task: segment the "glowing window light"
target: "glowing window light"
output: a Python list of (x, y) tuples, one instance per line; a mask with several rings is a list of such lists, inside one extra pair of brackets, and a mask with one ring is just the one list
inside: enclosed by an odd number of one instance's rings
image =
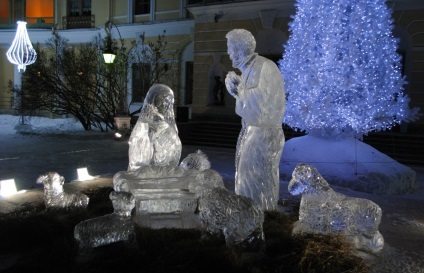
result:
[(14, 179), (8, 179), (6, 180), (1, 180), (0, 183), (0, 194), (2, 197), (6, 197), (17, 193), (17, 191)]
[(6, 54), (7, 57), (10, 62), (18, 66), (18, 71), (22, 73), (25, 72), (26, 66), (34, 63), (37, 57), (36, 51), (34, 49), (29, 38), (26, 26), (27, 22), (19, 21), (17, 23), (17, 30), (16, 35), (13, 41), (11, 46), (8, 50)]
[(78, 176), (78, 180), (81, 181), (90, 180), (94, 178), (93, 176), (89, 175), (87, 168), (78, 168), (77, 171)]

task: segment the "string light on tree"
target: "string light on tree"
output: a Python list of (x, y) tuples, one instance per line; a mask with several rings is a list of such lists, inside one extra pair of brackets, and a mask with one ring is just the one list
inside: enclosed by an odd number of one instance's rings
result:
[(32, 64), (36, 61), (37, 56), (36, 52), (33, 47), (29, 38), (26, 26), (27, 22), (19, 21), (17, 23), (17, 31), (14, 39), (11, 46), (8, 50), (6, 54), (7, 57), (10, 62), (18, 66), (18, 71), (22, 73), (25, 72), (26, 66)]
[(385, 0), (297, 0), (297, 12), (290, 26), (291, 35), (285, 47), (285, 52), (280, 63), (280, 69), (284, 77), (287, 99), (285, 118), (284, 122), (290, 126), (314, 135), (334, 137), (347, 136), (361, 136), (369, 132), (390, 129), (394, 126), (415, 116), (418, 110), (409, 108), (409, 97), (403, 93), (403, 86), (406, 82), (401, 74), (400, 57), (397, 51), (397, 40), (392, 36), (393, 22), (390, 9), (385, 5)]

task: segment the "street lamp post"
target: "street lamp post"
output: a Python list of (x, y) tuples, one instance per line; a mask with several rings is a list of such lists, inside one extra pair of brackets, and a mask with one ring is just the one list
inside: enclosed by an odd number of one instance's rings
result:
[[(128, 134), (130, 127), (130, 123), (131, 117), (128, 116), (128, 112), (126, 100), (127, 87), (126, 80), (124, 86), (119, 87), (119, 94), (118, 108), (114, 118), (115, 124), (115, 129), (117, 133), (115, 136), (121, 136)], [(113, 64), (116, 58), (116, 53), (113, 47), (112, 35), (111, 32), (113, 27), (115, 27), (119, 35), (121, 46), (118, 50), (118, 54), (124, 50), (124, 46), (122, 37), (118, 28), (112, 21), (107, 21), (105, 24), (105, 29), (106, 35), (105, 42), (105, 46), (103, 50), (103, 56), (105, 63), (110, 65)], [(109, 68), (109, 84), (112, 84), (111, 77), (111, 72)], [(115, 137), (120, 138), (122, 137)]]

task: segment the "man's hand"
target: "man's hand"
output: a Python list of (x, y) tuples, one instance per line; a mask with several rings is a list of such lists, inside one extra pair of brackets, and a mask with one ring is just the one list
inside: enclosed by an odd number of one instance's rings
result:
[(228, 91), (233, 97), (236, 97), (238, 95), (239, 91), (239, 86), (242, 80), (240, 76), (237, 75), (234, 71), (230, 71), (227, 75), (225, 80), (225, 84)]

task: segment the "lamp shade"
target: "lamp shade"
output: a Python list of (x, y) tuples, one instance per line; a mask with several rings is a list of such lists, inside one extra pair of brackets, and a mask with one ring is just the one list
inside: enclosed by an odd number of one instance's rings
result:
[(36, 51), (34, 49), (29, 38), (26, 26), (27, 22), (19, 21), (17, 23), (17, 31), (14, 39), (11, 46), (6, 53), (8, 60), (12, 63), (18, 66), (18, 69), (22, 74), (25, 70), (27, 65), (33, 64), (37, 57)]
[(104, 59), (105, 63), (109, 64), (114, 62), (114, 60), (116, 56), (113, 52), (111, 52), (105, 51), (103, 54)]

